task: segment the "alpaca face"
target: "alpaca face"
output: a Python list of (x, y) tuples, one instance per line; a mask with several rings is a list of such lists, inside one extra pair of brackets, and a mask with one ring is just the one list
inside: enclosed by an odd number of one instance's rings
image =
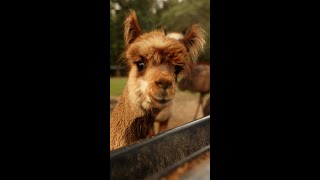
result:
[(124, 24), (124, 36), (126, 48), (124, 55), (130, 68), (128, 83), (129, 98), (140, 107), (147, 110), (154, 109), (162, 109), (172, 101), (174, 97), (177, 84), (177, 76), (188, 67), (187, 64), (190, 59), (194, 59), (197, 56), (199, 49), (203, 48), (204, 43), (203, 36), (203, 30), (197, 26), (192, 26), (190, 30), (183, 38), (178, 40), (170, 37), (166, 37), (164, 31), (156, 30), (146, 33), (142, 33), (139, 26), (135, 12), (131, 11)]
[(129, 75), (130, 87), (132, 94), (132, 98), (137, 102), (141, 103), (144, 109), (150, 109), (155, 108), (162, 109), (174, 98), (177, 81), (177, 77), (186, 67), (187, 51), (184, 45), (174, 39), (165, 36), (164, 32), (154, 31), (142, 35), (136, 39), (133, 43), (129, 45), (125, 55), (131, 68)]

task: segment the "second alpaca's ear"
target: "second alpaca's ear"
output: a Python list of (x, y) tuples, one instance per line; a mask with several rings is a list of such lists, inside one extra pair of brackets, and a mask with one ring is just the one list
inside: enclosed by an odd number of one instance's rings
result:
[(125, 46), (127, 46), (133, 42), (137, 37), (141, 35), (142, 32), (141, 31), (138, 22), (137, 18), (136, 13), (134, 10), (130, 10), (128, 15), (124, 23), (124, 34)]
[(197, 59), (198, 55), (200, 50), (204, 50), (203, 49), (205, 42), (204, 38), (205, 34), (204, 30), (198, 25), (192, 25), (190, 29), (186, 32), (183, 38), (183, 39), (180, 40), (185, 46), (190, 54), (191, 59), (194, 61)]

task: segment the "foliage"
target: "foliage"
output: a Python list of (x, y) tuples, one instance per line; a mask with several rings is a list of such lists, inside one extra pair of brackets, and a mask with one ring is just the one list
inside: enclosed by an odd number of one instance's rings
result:
[(115, 96), (116, 97), (121, 95), (123, 90), (125, 86), (127, 81), (127, 77), (118, 77), (116, 78), (110, 78), (110, 94), (111, 96)]
[(133, 9), (137, 12), (138, 20), (142, 30), (146, 32), (156, 28), (164, 27), (169, 32), (174, 32), (172, 31), (180, 32), (191, 25), (197, 23), (201, 25), (207, 33), (205, 49), (204, 53), (199, 57), (199, 61), (205, 61), (210, 62), (210, 1), (208, 0), (159, 0), (110, 0), (110, 65), (120, 64), (116, 61), (120, 58), (120, 55), (124, 48), (123, 35), (123, 22), (128, 10)]

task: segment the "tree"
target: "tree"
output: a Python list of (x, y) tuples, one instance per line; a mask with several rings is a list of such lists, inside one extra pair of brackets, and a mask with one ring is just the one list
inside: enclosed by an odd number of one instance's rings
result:
[(149, 31), (155, 28), (165, 27), (169, 31), (176, 31), (180, 32), (187, 27), (194, 23), (199, 23), (203, 27), (207, 34), (206, 40), (205, 51), (199, 58), (200, 61), (205, 61), (210, 62), (210, 0), (198, 0), (196, 1), (188, 0), (117, 0), (110, 0), (110, 65), (120, 64), (117, 61), (124, 49), (123, 34), (123, 22), (127, 12), (130, 8), (136, 11), (139, 21), (139, 23), (143, 31)]

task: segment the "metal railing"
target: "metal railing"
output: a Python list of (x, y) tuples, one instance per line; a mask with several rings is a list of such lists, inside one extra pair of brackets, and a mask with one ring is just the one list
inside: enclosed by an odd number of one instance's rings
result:
[(153, 137), (139, 141), (133, 144), (110, 152), (110, 177), (112, 180), (125, 179), (144, 179), (160, 172), (196, 152), (210, 145), (210, 115), (202, 118), (159, 134)]

